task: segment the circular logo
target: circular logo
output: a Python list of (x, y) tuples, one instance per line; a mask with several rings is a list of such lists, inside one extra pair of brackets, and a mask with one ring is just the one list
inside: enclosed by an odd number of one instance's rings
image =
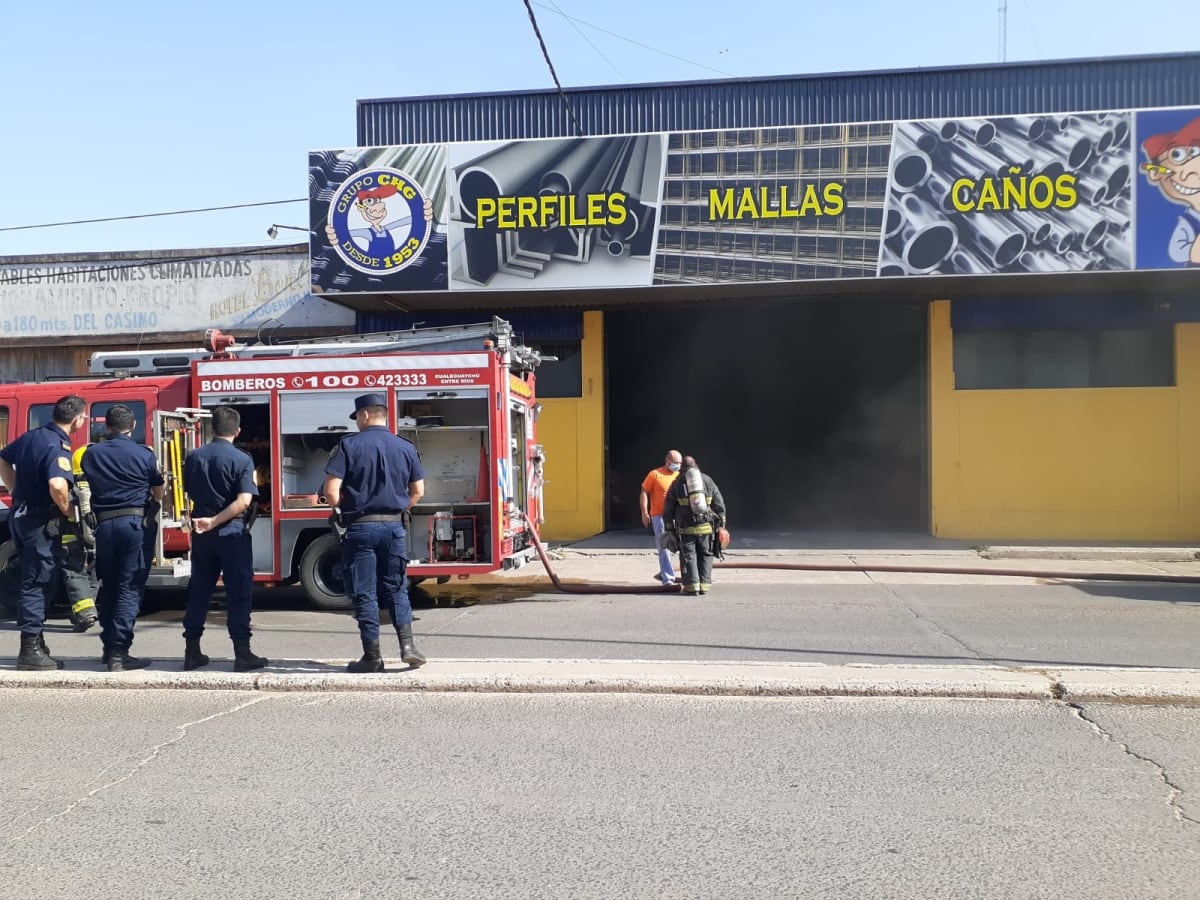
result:
[(418, 258), (430, 236), (431, 205), (414, 178), (400, 170), (382, 167), (362, 170), (344, 182), (330, 203), (326, 231), (329, 242), (343, 260), (352, 268), (368, 274), (387, 275), (405, 268)]

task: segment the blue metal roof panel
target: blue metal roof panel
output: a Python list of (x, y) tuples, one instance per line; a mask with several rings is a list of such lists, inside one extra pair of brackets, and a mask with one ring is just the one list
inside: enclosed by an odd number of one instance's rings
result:
[[(566, 97), (586, 134), (614, 134), (956, 117), (1200, 105), (1200, 53), (886, 71), (566, 89)], [(556, 90), (362, 100), (358, 102), (358, 143), (363, 146), (479, 140), (510, 140), (574, 135), (575, 128)]]

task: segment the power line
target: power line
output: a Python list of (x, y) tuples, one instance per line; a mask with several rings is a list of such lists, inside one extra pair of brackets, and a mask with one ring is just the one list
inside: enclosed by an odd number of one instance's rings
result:
[(137, 214), (78, 220), (17, 226), (0, 227), (0, 232), (6, 232), (76, 225), (150, 218), (246, 208), (271, 206), (303, 202), (308, 202), (308, 198), (296, 198), (298, 199), (236, 204), (204, 208), (200, 208), (141, 214)]
[(586, 34), (576, 23), (574, 19), (563, 12), (553, 0), (549, 0), (556, 12), (567, 20), (576, 31), (597, 53), (623, 80), (628, 81), (629, 79), (600, 49)]
[[(731, 73), (705, 65), (642, 43), (580, 19), (568, 15), (534, 0), (534, 5), (555, 13), (571, 21), (632, 44), (646, 50), (728, 77), (736, 77)], [(527, 5), (530, 0), (526, 0)]]
[(523, 0), (536, 37), (553, 80), (556, 86), (563, 104), (575, 125), (577, 136), (583, 136), (583, 131), (568, 100), (552, 64), (549, 53), (542, 36), (536, 18), (529, 0)]

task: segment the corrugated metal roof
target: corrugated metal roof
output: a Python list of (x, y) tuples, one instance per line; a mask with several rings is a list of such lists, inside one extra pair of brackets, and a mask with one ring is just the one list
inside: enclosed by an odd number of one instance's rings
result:
[[(566, 89), (565, 94), (586, 135), (836, 123), (1200, 105), (1200, 53), (1178, 54), (761, 78), (751, 78)], [(574, 135), (574, 126), (556, 90), (358, 100), (358, 141), (361, 146), (480, 140), (507, 140)]]

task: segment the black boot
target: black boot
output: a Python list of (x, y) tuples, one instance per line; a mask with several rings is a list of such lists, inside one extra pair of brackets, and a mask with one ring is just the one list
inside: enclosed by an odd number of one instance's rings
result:
[(233, 642), (235, 652), (234, 667), (234, 672), (243, 672), (266, 667), (269, 663), (269, 659), (254, 655), (251, 651), (249, 638), (245, 640), (237, 640)]
[(201, 652), (200, 642), (200, 638), (185, 638), (185, 654), (183, 664), (183, 670), (190, 671), (208, 665), (210, 661), (209, 657)]
[(401, 657), (403, 662), (413, 668), (419, 667), (427, 662), (426, 658), (416, 649), (412, 632), (411, 623), (395, 626), (400, 643)]
[(131, 656), (127, 652), (114, 650), (110, 652), (107, 667), (108, 672), (119, 672), (139, 669), (147, 667), (152, 661), (148, 659)]
[[(52, 658), (44, 637), (44, 632), (38, 635), (39, 646), (42, 652), (48, 657)], [(56, 668), (61, 670), (65, 668), (65, 664), (62, 660), (54, 659)]]
[(364, 653), (360, 660), (348, 664), (347, 671), (354, 673), (384, 672), (384, 665), (378, 640), (367, 640), (363, 639), (362, 644)]
[(29, 635), (22, 632), (21, 636), (20, 651), (17, 661), (17, 669), (21, 671), (46, 671), (58, 669), (62, 665), (50, 656), (46, 651), (40, 635)]

